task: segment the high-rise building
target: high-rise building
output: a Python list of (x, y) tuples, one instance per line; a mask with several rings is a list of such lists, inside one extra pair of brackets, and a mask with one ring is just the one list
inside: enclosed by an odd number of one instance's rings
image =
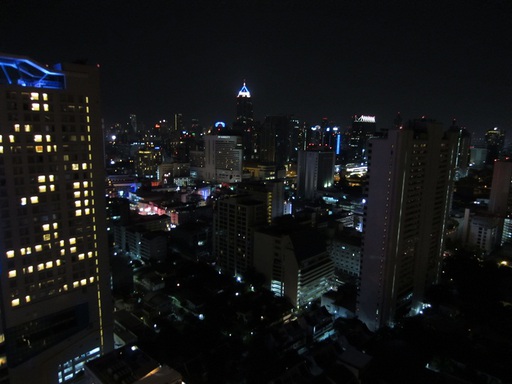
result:
[(96, 67), (74, 64), (60, 64), (51, 69), (25, 57), (0, 54), (0, 269), (1, 306), (0, 341), (0, 373), (11, 383), (61, 383), (73, 378), (87, 361), (113, 349), (113, 328), (106, 224), (105, 183), (103, 156), (103, 137), (100, 114), (99, 71)]
[(231, 183), (236, 183), (241, 181), (242, 177), (242, 137), (233, 135), (206, 135), (204, 138), (204, 169), (196, 168), (199, 178), (208, 181)]
[(508, 214), (512, 214), (512, 160), (510, 159), (496, 161), (494, 165), (492, 183), (489, 204), (489, 211), (494, 214), (503, 217)]
[(499, 160), (494, 162), (493, 176), (489, 204), (489, 212), (496, 216), (499, 221), (499, 226), (498, 237), (500, 244), (507, 242), (512, 242), (511, 222), (512, 218), (512, 159), (507, 159), (505, 160)]
[(376, 134), (376, 121), (375, 116), (355, 115), (353, 119), (352, 125), (349, 130), (348, 143), (348, 153), (345, 158), (348, 163), (357, 163), (366, 162), (367, 156), (366, 152), (368, 140)]
[(495, 127), (492, 129), (487, 131), (485, 135), (485, 139), (487, 151), (486, 161), (486, 165), (493, 165), (494, 161), (500, 158), (502, 154), (504, 148), (505, 140), (505, 130)]
[(258, 142), (257, 135), (255, 128), (253, 108), (251, 94), (246, 85), (245, 80), (238, 94), (236, 100), (236, 116), (235, 121), (233, 124), (233, 129), (241, 135), (243, 139), (243, 156), (244, 160), (253, 160), (257, 158), (258, 147), (257, 146)]
[(457, 136), (449, 132), (443, 132), (441, 125), (431, 120), (422, 119), (412, 121), (402, 129), (389, 130), (387, 137), (370, 139), (368, 149), (368, 169), (367, 204), (364, 221), (361, 278), (357, 312), (359, 317), (372, 331), (384, 325), (391, 325), (411, 310), (421, 308), (426, 287), (437, 281), (440, 272), (445, 226), (449, 211), (456, 152)]
[(457, 180), (468, 175), (468, 172), (470, 160), (470, 154), (471, 134), (464, 128), (458, 126), (455, 119), (452, 121), (452, 125), (449, 130), (457, 134), (457, 147), (456, 168), (455, 179)]
[(257, 200), (259, 200), (265, 203), (267, 208), (267, 221), (269, 225), (275, 217), (279, 217), (284, 215), (285, 198), (284, 197), (284, 182), (281, 180), (267, 180), (265, 181), (245, 181), (238, 184), (237, 188), (241, 193), (245, 193)]
[(274, 164), (277, 170), (284, 169), (285, 165), (289, 162), (292, 156), (292, 147), (291, 143), (293, 124), (292, 126), (290, 117), (286, 116), (267, 116), (263, 124), (262, 125), (259, 137), (259, 161), (266, 164)]
[(317, 191), (332, 187), (334, 179), (335, 153), (332, 151), (316, 151), (318, 150), (304, 151), (299, 151), (297, 170), (297, 196), (302, 199), (313, 199), (316, 197)]
[(214, 214), (213, 226), (214, 230), (213, 243), (213, 249), (214, 255), (223, 271), (235, 276), (239, 277), (245, 273), (249, 267), (253, 267), (253, 259), (254, 231), (257, 226), (267, 225), (267, 206), (265, 202), (244, 196), (239, 196), (221, 200), (216, 203)]

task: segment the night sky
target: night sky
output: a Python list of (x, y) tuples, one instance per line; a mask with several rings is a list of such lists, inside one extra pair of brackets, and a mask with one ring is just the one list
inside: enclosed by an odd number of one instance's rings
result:
[(256, 119), (263, 120), (266, 115), (291, 114), (315, 124), (325, 116), (342, 126), (349, 124), (351, 114), (376, 115), (378, 127), (390, 127), (397, 112), (407, 119), (426, 115), (449, 125), (455, 116), (461, 125), (478, 134), (496, 126), (510, 131), (508, 139), (512, 138), (512, 2), (508, 0), (396, 1), (310, 1), (302, 0), (162, 1), (152, 0), (130, 1), (79, 1), (75, 0), (45, 1), (0, 0), (0, 52), (24, 55), (46, 64), (84, 59), (91, 64), (100, 64), (102, 76), (102, 108), (106, 124), (126, 122), (130, 113), (135, 113), (146, 125), (182, 112), (186, 123), (195, 117), (206, 127), (221, 119), (231, 124), (235, 114), (235, 97), (245, 78), (252, 95)]

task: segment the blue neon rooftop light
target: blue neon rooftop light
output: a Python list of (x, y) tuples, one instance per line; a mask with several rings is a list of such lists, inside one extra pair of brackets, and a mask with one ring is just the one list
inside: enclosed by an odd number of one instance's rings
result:
[(39, 64), (27, 58), (21, 57), (11, 56), (0, 54), (0, 84), (16, 84), (25, 87), (30, 87), (52, 89), (65, 89), (65, 76), (62, 72), (51, 71)]
[(251, 97), (250, 93), (244, 81), (243, 86), (240, 90), (238, 94), (238, 97)]

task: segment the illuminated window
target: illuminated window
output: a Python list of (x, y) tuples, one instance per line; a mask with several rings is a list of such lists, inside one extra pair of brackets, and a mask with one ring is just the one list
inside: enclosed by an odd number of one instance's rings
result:
[(44, 149), (44, 147), (42, 146), (36, 146), (36, 152), (39, 153), (43, 153)]
[(76, 253), (77, 249), (76, 247), (70, 247), (70, 253)]
[(44, 186), (39, 186), (39, 192), (42, 193), (46, 192), (46, 186), (42, 185)]
[(83, 181), (83, 187), (86, 188), (90, 185), (89, 184), (88, 181)]
[(81, 285), (83, 286), (87, 284), (87, 280), (85, 279), (81, 279), (80, 282)]
[(60, 259), (57, 259), (56, 262), (56, 266), (61, 266), (61, 262), (62, 263)]
[(51, 191), (53, 191), (51, 192), (55, 191), (55, 185), (52, 184), (49, 186), (50, 190)]
[(64, 247), (65, 245), (65, 244), (64, 240), (60, 240), (59, 245), (61, 246), (59, 247)]
[(22, 199), (21, 197), (21, 205), (23, 206), (27, 204), (27, 198), (23, 197)]
[(79, 164), (74, 164), (76, 163), (72, 164), (72, 170), (76, 171), (79, 170)]
[(3, 137), (4, 136), (0, 135), (0, 143), (4, 142), (3, 141)]
[(44, 105), (43, 103), (43, 107), (44, 111), (49, 111), (49, 105), (45, 103)]
[(14, 131), (16, 132), (20, 132), (20, 124), (14, 124)]
[(51, 239), (51, 235), (49, 234), (44, 234), (43, 236), (43, 240), (46, 241), (50, 241)]
[(8, 277), (11, 278), (15, 278), (16, 276), (16, 270), (12, 270), (8, 272)]
[(44, 267), (48, 268), (52, 268), (53, 267), (53, 263), (52, 261), (48, 261), (47, 263), (46, 261), (46, 266)]
[(51, 135), (46, 135), (45, 137), (47, 142), (51, 142), (52, 140), (51, 139)]
[(88, 258), (92, 258), (93, 257), (93, 253), (94, 252), (90, 251), (88, 253)]
[(31, 300), (31, 299), (30, 295), (26, 295), (28, 296), (25, 296), (25, 299), (28, 304)]
[(30, 98), (30, 100), (37, 100), (35, 101), (39, 100), (39, 94), (35, 92), (32, 92)]
[(50, 229), (50, 225), (48, 224), (44, 224), (42, 227), (44, 231), (49, 231)]
[(42, 95), (43, 101), (48, 101), (48, 94), (44, 93)]
[(8, 258), (12, 258), (16, 255), (14, 255), (14, 250), (10, 250), (6, 252), (7, 259)]
[(0, 146), (0, 153), (4, 153), (4, 151), (3, 146)]
[(49, 175), (48, 178), (49, 176), (49, 181), (52, 182), (54, 182), (54, 175)]
[(39, 263), (37, 267), (38, 271), (40, 271), (44, 270), (44, 265), (43, 263)]
[(30, 200), (32, 204), (36, 204), (40, 202), (39, 201), (38, 196), (32, 196), (31, 195)]
[(40, 104), (38, 103), (32, 103), (32, 111), (40, 111)]
[(79, 282), (78, 281), (74, 281), (73, 284), (73, 288), (75, 288), (79, 287)]
[(75, 203), (75, 207), (81, 207), (81, 201), (80, 200), (76, 200)]
[(53, 227), (53, 229), (58, 229), (58, 223), (54, 222), (52, 225)]
[(82, 215), (82, 211), (79, 209), (75, 211), (75, 215), (77, 216), (81, 216)]
[(65, 256), (65, 250), (63, 247), (60, 251), (61, 256)]
[(35, 247), (35, 251), (37, 252), (41, 252), (42, 250), (42, 245), (36, 245)]
[(47, 147), (47, 152), (52, 152), (53, 147), (51, 145), (47, 145), (46, 149)]
[(91, 214), (90, 213), (90, 209), (88, 208), (87, 208), (84, 210), (84, 214), (87, 215)]
[(95, 279), (94, 278), (92, 275), (89, 279), (89, 282), (92, 283), (93, 283)]
[(85, 170), (89, 167), (88, 166), (87, 163), (82, 163), (82, 169)]
[(65, 161), (69, 161), (69, 155), (63, 155), (64, 162)]
[(80, 198), (81, 193), (79, 192), (81, 191), (75, 191), (74, 194), (75, 199), (76, 198)]
[(76, 238), (70, 238), (69, 240), (69, 244), (73, 245), (76, 244)]
[(78, 182), (74, 182), (73, 185), (73, 189), (80, 189), (80, 183)]
[(10, 143), (14, 143), (15, 141), (15, 136), (13, 135), (9, 135), (9, 141)]
[(17, 298), (18, 299), (13, 299), (11, 303), (12, 306), (15, 307), (19, 305), (20, 304), (20, 300)]
[(45, 175), (41, 175), (39, 176), (38, 177), (38, 182), (40, 183), (44, 183), (46, 179)]
[(54, 238), (57, 239), (59, 238), (59, 233), (58, 232), (54, 232), (53, 235)]
[(89, 103), (89, 99), (87, 95), (85, 98), (85, 102), (88, 103)]
[(27, 269), (28, 273), (33, 273), (34, 268), (32, 267), (34, 266), (28, 266)]
[(29, 124), (25, 124), (24, 127), (25, 132), (31, 132), (32, 130), (32, 126)]
[(34, 135), (34, 141), (37, 142), (42, 142), (42, 135)]

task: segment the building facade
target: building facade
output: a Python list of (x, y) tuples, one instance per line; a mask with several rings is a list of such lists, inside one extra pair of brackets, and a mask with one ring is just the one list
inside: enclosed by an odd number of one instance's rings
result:
[(63, 64), (51, 69), (24, 57), (0, 55), (0, 88), (0, 259), (1, 313), (2, 375), (12, 383), (61, 383), (73, 378), (86, 361), (113, 349), (112, 316), (106, 223), (105, 184), (99, 90), (99, 73), (98, 68), (75, 64)]

